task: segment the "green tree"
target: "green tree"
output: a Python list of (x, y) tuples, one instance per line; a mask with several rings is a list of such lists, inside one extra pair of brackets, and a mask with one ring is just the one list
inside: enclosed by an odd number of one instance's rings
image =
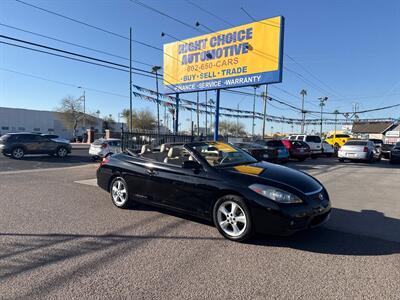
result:
[[(133, 110), (132, 113), (132, 128), (140, 129), (151, 130), (155, 129), (157, 125), (156, 119), (152, 112), (147, 109), (143, 110), (139, 111)], [(129, 109), (125, 109), (122, 111), (122, 115), (129, 127), (130, 123), (130, 113)]]

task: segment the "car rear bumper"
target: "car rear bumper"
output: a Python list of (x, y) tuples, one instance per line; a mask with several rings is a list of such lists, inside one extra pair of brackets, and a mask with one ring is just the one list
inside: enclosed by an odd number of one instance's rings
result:
[(340, 158), (352, 160), (364, 160), (368, 159), (368, 153), (364, 152), (354, 152), (352, 153), (339, 151), (338, 154), (338, 158)]
[(104, 153), (103, 153), (102, 149), (90, 148), (89, 150), (89, 154), (93, 156), (102, 157), (104, 157)]

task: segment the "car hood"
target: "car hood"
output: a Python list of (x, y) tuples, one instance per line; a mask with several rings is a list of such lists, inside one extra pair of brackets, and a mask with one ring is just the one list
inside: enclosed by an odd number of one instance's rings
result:
[(254, 180), (254, 182), (262, 183), (281, 187), (286, 186), (290, 188), (293, 188), (305, 194), (317, 192), (322, 188), (322, 185), (315, 179), (309, 175), (297, 170), (279, 165), (265, 162), (258, 162), (258, 163), (234, 166), (229, 168), (229, 172), (237, 173), (248, 176), (250, 180)]

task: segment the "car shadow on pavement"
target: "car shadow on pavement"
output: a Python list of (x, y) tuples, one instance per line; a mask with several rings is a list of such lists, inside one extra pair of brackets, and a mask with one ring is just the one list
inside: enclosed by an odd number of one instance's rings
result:
[(44, 155), (28, 155), (21, 159), (21, 161), (39, 161), (49, 163), (60, 163), (81, 162), (91, 162), (93, 161), (91, 157), (86, 155), (81, 155), (71, 154), (73, 155), (69, 155), (64, 158), (60, 158), (56, 156)]
[(363, 210), (359, 212), (333, 208), (331, 218), (324, 226), (314, 229), (298, 232), (290, 236), (258, 236), (251, 244), (278, 247), (287, 247), (300, 250), (326, 254), (366, 256), (385, 255), (400, 253), (400, 220), (398, 219), (387, 217), (382, 213), (374, 210)]

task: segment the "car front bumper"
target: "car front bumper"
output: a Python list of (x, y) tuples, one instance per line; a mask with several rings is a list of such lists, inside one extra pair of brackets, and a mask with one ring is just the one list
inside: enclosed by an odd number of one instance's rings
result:
[(258, 205), (252, 209), (253, 220), (256, 232), (264, 234), (283, 235), (289, 235), (302, 230), (317, 227), (328, 221), (331, 213), (331, 204), (329, 200), (325, 200), (318, 203), (314, 200), (311, 204), (287, 205), (281, 205), (280, 209), (276, 209), (265, 207), (261, 207)]

